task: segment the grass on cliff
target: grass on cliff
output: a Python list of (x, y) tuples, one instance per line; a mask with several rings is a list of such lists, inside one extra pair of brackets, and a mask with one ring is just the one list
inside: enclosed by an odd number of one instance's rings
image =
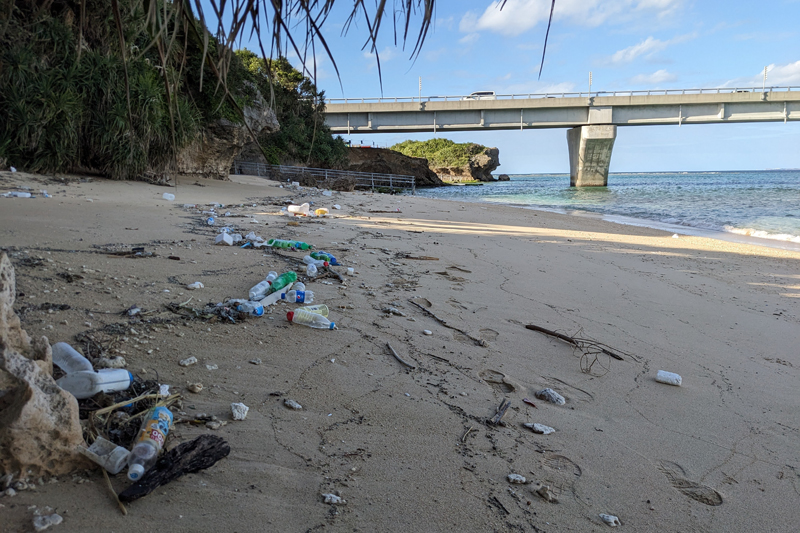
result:
[(476, 143), (456, 143), (450, 140), (441, 138), (436, 138), (426, 141), (417, 141), (409, 140), (393, 145), (391, 149), (408, 156), (426, 158), (430, 167), (466, 167), (471, 157), (482, 152), (486, 147)]

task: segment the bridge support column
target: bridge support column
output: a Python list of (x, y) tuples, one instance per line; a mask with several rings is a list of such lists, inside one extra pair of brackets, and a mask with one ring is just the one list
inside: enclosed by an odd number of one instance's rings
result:
[(575, 127), (567, 130), (567, 136), (570, 164), (570, 185), (577, 187), (602, 187), (607, 186), (609, 168), (612, 151), (617, 132), (616, 125), (588, 125)]

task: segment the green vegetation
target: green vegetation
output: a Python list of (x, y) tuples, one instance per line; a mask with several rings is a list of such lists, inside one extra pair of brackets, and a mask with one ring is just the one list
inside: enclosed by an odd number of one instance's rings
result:
[(279, 132), (262, 134), (258, 141), (270, 164), (296, 163), (316, 167), (339, 167), (347, 161), (347, 148), (340, 136), (334, 138), (324, 120), (324, 91), (319, 91), (313, 82), (292, 66), (286, 58), (282, 57), (267, 61), (248, 50), (240, 50), (235, 53), (251, 75), (261, 93), (267, 98), (272, 98), (280, 127)]
[(391, 149), (412, 157), (419, 157), (428, 159), (429, 167), (466, 167), (471, 157), (481, 153), (486, 147), (475, 143), (456, 143), (448, 139), (436, 138), (426, 141), (406, 141), (393, 145)]
[[(204, 28), (181, 4), (165, 0), (119, 0), (121, 36), (109, 0), (85, 0), (81, 16), (81, 3), (9, 0), (0, 20), (0, 135), (0, 160), (24, 170), (36, 172), (90, 172), (118, 179), (163, 177), (173, 164), (175, 152), (194, 140), (203, 127), (220, 118), (242, 123), (241, 109), (255, 100), (257, 88), (275, 107), (282, 131), (261, 141), (272, 162), (291, 160), (329, 165), (341, 162), (347, 151), (341, 139), (334, 140), (323, 122), (324, 94), (282, 58), (268, 64), (249, 52), (229, 53), (212, 36), (204, 43)], [(224, 86), (214, 72), (218, 67), (223, 70)], [(215, 62), (227, 54), (228, 61)], [(277, 82), (271, 90), (270, 76)]]

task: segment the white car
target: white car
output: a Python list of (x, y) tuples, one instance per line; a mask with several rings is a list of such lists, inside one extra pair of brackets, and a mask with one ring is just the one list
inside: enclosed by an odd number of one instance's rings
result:
[(462, 100), (496, 100), (496, 95), (494, 91), (476, 91), (467, 96), (463, 97), (462, 96)]

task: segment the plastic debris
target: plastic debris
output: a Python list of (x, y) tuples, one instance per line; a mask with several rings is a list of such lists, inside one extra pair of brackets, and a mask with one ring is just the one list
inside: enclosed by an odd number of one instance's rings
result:
[(186, 288), (188, 290), (192, 290), (204, 288), (204, 285), (200, 282), (199, 281), (187, 285)]
[(179, 363), (180, 366), (187, 367), (197, 363), (198, 361), (196, 357), (192, 356), (191, 357), (181, 360)]
[(92, 445), (88, 448), (81, 446), (77, 447), (79, 452), (107, 470), (110, 474), (117, 474), (127, 465), (130, 452), (126, 449), (98, 436)]
[(333, 195), (332, 191), (328, 190), (325, 190), (322, 192), (323, 196), (327, 196), (329, 197)]
[(341, 208), (341, 206), (337, 204), (332, 205), (333, 209), (340, 210)]
[(246, 419), (249, 409), (244, 403), (232, 403), (231, 408), (233, 420), (241, 421)]
[(41, 516), (35, 516), (33, 520), (33, 526), (36, 532), (40, 532), (46, 530), (51, 526), (58, 525), (62, 523), (63, 519), (59, 514), (53, 513), (53, 514)]
[(324, 503), (328, 504), (337, 505), (345, 505), (347, 501), (341, 498), (341, 497), (331, 493), (323, 493), (322, 495), (324, 499)]
[(175, 199), (175, 195), (170, 193), (163, 193), (162, 198), (165, 200), (170, 201), (174, 201)]
[(231, 246), (234, 244), (234, 240), (233, 236), (228, 233), (223, 232), (219, 234), (215, 237), (215, 244), (220, 245), (226, 245)]
[(682, 380), (681, 376), (675, 373), (659, 370), (657, 373), (655, 380), (658, 382), (670, 385), (677, 386), (682, 386)]

